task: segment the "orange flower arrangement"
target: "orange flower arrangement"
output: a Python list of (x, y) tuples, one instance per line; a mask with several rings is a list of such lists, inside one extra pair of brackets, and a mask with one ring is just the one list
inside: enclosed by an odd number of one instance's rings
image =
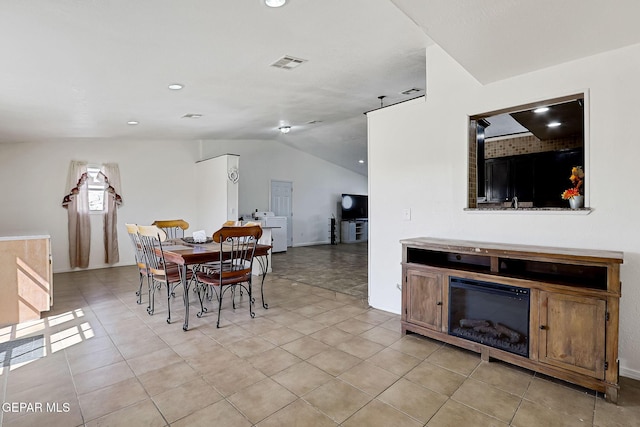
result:
[(584, 172), (581, 166), (576, 166), (572, 168), (571, 175), (569, 179), (573, 183), (574, 187), (566, 190), (561, 194), (562, 199), (567, 200), (577, 196), (580, 196), (581, 194), (584, 176)]

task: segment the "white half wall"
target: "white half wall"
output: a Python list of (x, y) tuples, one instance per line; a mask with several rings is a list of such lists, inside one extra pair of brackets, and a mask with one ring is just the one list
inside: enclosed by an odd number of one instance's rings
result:
[(216, 157), (197, 162), (195, 166), (196, 168), (197, 196), (195, 202), (197, 208), (196, 219), (191, 231), (204, 230), (207, 236), (211, 236), (228, 220), (238, 221), (238, 182), (229, 181), (228, 174), (231, 168), (239, 169), (239, 157), (235, 155), (221, 155)]
[(239, 204), (239, 214), (246, 217), (256, 210), (261, 211), (270, 211), (270, 180), (293, 181), (293, 246), (330, 243), (329, 222), (332, 215), (340, 217), (339, 205), (342, 193), (367, 194), (367, 177), (351, 171), (275, 141), (256, 140), (242, 141), (208, 141), (201, 141), (201, 159), (230, 153), (240, 154)]
[[(637, 98), (640, 88), (640, 44), (482, 86), (438, 46), (427, 48), (427, 98), (408, 102), (369, 113), (369, 210), (370, 220), (369, 297), (371, 306), (396, 313), (401, 311), (401, 291), (395, 286), (401, 282), (401, 239), (420, 236), (565, 247), (624, 251), (624, 263), (621, 267), (622, 288), (619, 354), (622, 375), (640, 379), (640, 253), (640, 229), (637, 218), (640, 207), (640, 193), (635, 188), (640, 147), (636, 123), (640, 109)], [(589, 176), (590, 215), (562, 214), (538, 214), (530, 212), (484, 213), (465, 211), (467, 188), (467, 116), (582, 91), (588, 91), (590, 154), (584, 169)], [(402, 209), (411, 209), (411, 221), (403, 221)]]
[[(182, 218), (188, 222), (195, 220), (195, 163), (198, 151), (196, 142), (164, 141), (141, 141), (92, 139), (88, 140), (45, 141), (36, 143), (0, 144), (0, 183), (3, 202), (0, 208), (0, 235), (39, 233), (51, 235), (54, 272), (69, 271), (67, 212), (61, 205), (65, 190), (70, 160), (82, 160), (97, 164), (109, 162), (118, 163), (121, 176), (123, 204), (118, 210), (118, 242), (120, 262), (114, 265), (130, 265), (134, 263), (132, 245), (125, 228), (124, 223), (151, 224), (154, 220)], [(92, 216), (90, 268), (109, 267), (104, 262), (103, 223), (102, 214)]]

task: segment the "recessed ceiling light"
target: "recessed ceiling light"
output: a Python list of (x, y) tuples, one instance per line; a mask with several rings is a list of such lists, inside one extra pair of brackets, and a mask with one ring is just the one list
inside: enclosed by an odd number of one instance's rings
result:
[(132, 125), (132, 126), (140, 124), (138, 123), (140, 122), (133, 120), (131, 120), (127, 122), (128, 125)]
[(541, 107), (534, 110), (532, 111), (535, 113), (540, 114), (538, 113), (543, 113), (549, 110), (549, 108), (547, 107)]
[(281, 133), (286, 134), (290, 132), (291, 128), (290, 126), (280, 126), (279, 129)]
[(168, 87), (171, 90), (179, 90), (183, 89), (184, 85), (177, 83), (172, 83), (174, 84), (169, 84)]
[(358, 161), (358, 163), (363, 164), (365, 163), (365, 161), (361, 159), (361, 160)]
[(287, 0), (264, 0), (265, 5), (269, 7), (276, 8), (285, 5), (286, 1)]
[(547, 127), (557, 127), (561, 125), (561, 123), (559, 122), (551, 122), (547, 124)]

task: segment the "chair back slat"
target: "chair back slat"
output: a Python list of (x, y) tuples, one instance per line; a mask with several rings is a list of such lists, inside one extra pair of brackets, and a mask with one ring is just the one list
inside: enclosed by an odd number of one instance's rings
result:
[(256, 317), (252, 309), (255, 300), (252, 295), (252, 275), (253, 259), (258, 241), (262, 234), (262, 228), (258, 225), (251, 225), (239, 226), (226, 224), (213, 234), (213, 240), (219, 244), (219, 262), (207, 271), (196, 272), (196, 278), (198, 285), (198, 292), (202, 310), (199, 315), (207, 311), (203, 304), (204, 294), (211, 291), (215, 292), (218, 302), (218, 314), (217, 327), (220, 327), (220, 315), (222, 308), (222, 302), (225, 291), (231, 289), (233, 309), (236, 309), (235, 296), (236, 288), (239, 287), (247, 292), (249, 301), (248, 305), (251, 318)]
[(162, 242), (166, 240), (167, 236), (163, 230), (156, 226), (152, 225), (153, 226), (138, 226), (138, 232), (141, 244), (147, 264), (155, 279), (162, 281), (166, 278), (166, 264), (162, 247)]
[[(193, 276), (190, 271), (186, 271), (175, 263), (166, 263), (163, 244), (167, 239), (167, 234), (160, 228), (154, 225), (150, 226), (138, 226), (138, 234), (144, 254), (148, 264), (148, 270), (150, 274), (149, 298), (150, 304), (147, 308), (148, 314), (153, 314), (155, 309), (155, 290), (160, 289), (165, 285), (167, 293), (167, 311), (168, 313), (167, 322), (171, 323), (171, 299), (175, 296), (174, 289), (181, 283), (187, 283)], [(185, 298), (189, 298), (185, 292)]]
[(225, 279), (238, 276), (243, 276), (251, 273), (255, 249), (257, 243), (262, 234), (262, 228), (257, 225), (252, 226), (226, 226), (215, 232), (212, 239), (220, 244), (220, 253), (222, 254), (221, 277)]
[(125, 226), (132, 242), (134, 250), (134, 254), (136, 263), (139, 268), (146, 268), (147, 264), (138, 233), (138, 225), (126, 223)]
[(154, 221), (152, 225), (156, 226), (164, 231), (169, 239), (173, 239), (180, 238), (184, 237), (184, 231), (189, 228), (189, 223), (180, 218), (176, 220), (158, 220)]

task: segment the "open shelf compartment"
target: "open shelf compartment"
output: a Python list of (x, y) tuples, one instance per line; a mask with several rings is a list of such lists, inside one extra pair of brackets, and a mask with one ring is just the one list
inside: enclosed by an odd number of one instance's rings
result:
[(432, 266), (437, 267), (454, 269), (473, 272), (490, 272), (491, 268), (491, 257), (480, 255), (465, 254), (430, 250), (418, 248), (413, 248), (409, 247), (407, 250), (407, 262), (412, 263)]
[(505, 258), (499, 258), (498, 266), (500, 275), (510, 277), (570, 286), (575, 286), (585, 288), (603, 290), (607, 290), (608, 281), (607, 266), (595, 266), (580, 264), (566, 264), (555, 262), (551, 262)]

